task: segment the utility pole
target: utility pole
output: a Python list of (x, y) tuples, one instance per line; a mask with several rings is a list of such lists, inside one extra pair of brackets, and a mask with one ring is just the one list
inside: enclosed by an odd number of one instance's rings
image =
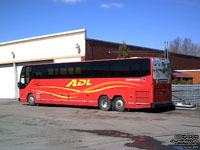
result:
[(168, 60), (168, 41), (165, 41), (164, 43), (165, 47), (164, 54), (164, 58), (167, 58)]

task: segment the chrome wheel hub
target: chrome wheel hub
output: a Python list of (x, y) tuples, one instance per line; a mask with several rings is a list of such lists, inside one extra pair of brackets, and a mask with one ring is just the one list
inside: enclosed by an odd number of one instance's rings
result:
[(118, 109), (123, 107), (123, 101), (119, 100), (116, 102), (116, 108), (118, 108)]
[(101, 105), (103, 108), (107, 108), (108, 106), (108, 102), (106, 100), (102, 100)]
[(34, 97), (29, 97), (29, 103), (33, 104), (34, 102)]

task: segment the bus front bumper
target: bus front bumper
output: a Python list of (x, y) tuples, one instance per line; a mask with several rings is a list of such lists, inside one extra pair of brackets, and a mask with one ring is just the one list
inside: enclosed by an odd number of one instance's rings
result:
[(157, 102), (151, 103), (151, 108), (157, 108), (162, 107), (173, 106), (173, 102), (171, 101), (166, 101), (164, 102)]

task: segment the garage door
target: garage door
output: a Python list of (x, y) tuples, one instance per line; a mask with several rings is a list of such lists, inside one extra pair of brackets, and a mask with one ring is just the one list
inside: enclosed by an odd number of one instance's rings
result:
[[(15, 86), (14, 71), (13, 64), (8, 64), (6, 65), (0, 65), (0, 99), (13, 99), (15, 98), (15, 94), (19, 95), (17, 94), (19, 93), (18, 91), (18, 87), (17, 89), (17, 93), (15, 93)], [(20, 63), (16, 65), (17, 67), (17, 81), (18, 83), (19, 79), (22, 67), (27, 64), (31, 64), (48, 63), (53, 63), (53, 60), (48, 60), (46, 61), (30, 62), (24, 63)]]
[(8, 64), (10, 65), (0, 65), (0, 98), (13, 98), (15, 97), (14, 78), (14, 70), (12, 64)]

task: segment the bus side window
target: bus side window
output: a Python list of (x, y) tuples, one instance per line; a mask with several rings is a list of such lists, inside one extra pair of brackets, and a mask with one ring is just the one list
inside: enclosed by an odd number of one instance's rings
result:
[(110, 72), (112, 77), (128, 77), (129, 75), (129, 63), (130, 62), (121, 60), (119, 61), (111, 61), (110, 64)]
[(140, 59), (136, 60), (132, 59), (134, 60), (130, 60), (130, 70), (131, 76), (136, 77), (140, 77), (150, 75), (150, 60), (148, 59)]
[(142, 64), (142, 72), (143, 76), (150, 75), (150, 61), (147, 59), (143, 61)]
[(60, 69), (56, 68), (54, 70), (54, 77), (57, 78), (59, 77), (59, 70)]
[(34, 76), (37, 80), (38, 77), (39, 79), (42, 78), (42, 72), (35, 72)]
[(109, 66), (108, 62), (93, 62), (91, 66), (92, 73), (91, 76), (95, 78), (108, 77), (109, 77), (110, 72), (109, 71)]
[(47, 74), (47, 70), (45, 66), (33, 66), (33, 78), (38, 79), (46, 78)]
[(47, 71), (47, 78), (51, 78), (54, 77), (54, 69), (53, 68), (49, 68)]
[(75, 74), (74, 73), (74, 67), (70, 67), (69, 69), (68, 67), (69, 77), (72, 78), (73, 78)]
[(81, 75), (81, 67), (75, 67), (75, 73), (76, 77), (80, 77)]
[[(91, 63), (90, 62), (85, 62), (82, 64), (82, 67), (81, 67), (81, 74), (83, 78), (90, 78), (92, 76), (91, 74), (92, 74), (92, 72), (90, 68), (91, 68), (91, 65), (90, 65)], [(89, 71), (90, 70), (90, 71)]]
[(60, 68), (60, 77), (65, 77), (66, 79), (67, 75), (67, 68)]
[(136, 77), (141, 77), (142, 76), (141, 72), (142, 68), (140, 67), (142, 67), (141, 62), (141, 60), (136, 60), (132, 59), (134, 60), (129, 60), (131, 61), (130, 64), (130, 70), (131, 76)]

